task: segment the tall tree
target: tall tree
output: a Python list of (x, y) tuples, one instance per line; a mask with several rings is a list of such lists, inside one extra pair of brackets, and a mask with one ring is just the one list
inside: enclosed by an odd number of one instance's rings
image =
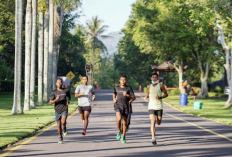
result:
[(53, 52), (54, 44), (53, 46), (54, 42), (54, 0), (49, 0), (49, 48), (48, 55), (49, 53), (48, 60), (48, 93), (52, 93), (51, 92), (53, 88), (52, 83), (53, 67)]
[(86, 23), (87, 26), (86, 29), (87, 36), (89, 36), (88, 42), (90, 47), (91, 47), (93, 53), (92, 58), (92, 70), (91, 83), (93, 86), (94, 82), (94, 57), (96, 48), (100, 49), (102, 52), (106, 52), (107, 50), (106, 46), (104, 44), (100, 39), (101, 38), (106, 38), (110, 37), (106, 35), (102, 35), (106, 30), (108, 27), (109, 26), (105, 25), (102, 26), (103, 21), (97, 18), (99, 17), (97, 16), (93, 17), (92, 16), (92, 20), (88, 20)]
[(224, 65), (226, 72), (227, 80), (229, 88), (229, 93), (227, 101), (225, 104), (225, 107), (230, 108), (228, 107), (232, 107), (232, 41), (232, 32), (231, 28), (232, 24), (232, 19), (231, 15), (232, 5), (231, 1), (227, 0), (221, 1), (223, 0), (218, 0), (214, 7), (217, 16), (217, 20), (216, 22), (219, 34), (219, 41), (221, 44), (225, 54), (224, 53), (224, 57), (226, 61)]
[(49, 69), (48, 71), (49, 66), (48, 64), (49, 56), (49, 52), (48, 54), (49, 50), (49, 0), (46, 0), (46, 10), (44, 16), (44, 66), (43, 66), (44, 68), (43, 79), (44, 77), (43, 82), (44, 91), (43, 95), (43, 99), (46, 103), (48, 100), (48, 73)]
[(31, 50), (31, 70), (30, 75), (31, 73), (30, 80), (30, 106), (31, 108), (35, 108), (35, 72), (36, 56), (36, 44), (37, 36), (36, 38), (37, 34), (37, 0), (32, 0), (32, 36), (31, 45), (32, 43)]
[(38, 33), (38, 105), (43, 105), (43, 62), (44, 54), (43, 56), (44, 50), (43, 52), (44, 44), (44, 14), (47, 8), (46, 4), (46, 0), (39, 0), (38, 5), (39, 22)]
[(30, 110), (30, 75), (31, 57), (31, 45), (32, 33), (31, 35), (32, 29), (32, 0), (27, 0), (26, 12), (25, 29), (25, 79), (24, 77), (25, 83), (25, 89), (24, 106), (24, 110)]
[(22, 107), (21, 92), (21, 88), (22, 70), (22, 43), (23, 17), (23, 12), (24, 0), (16, 0), (15, 3), (15, 60), (14, 79), (14, 100), (12, 110), (12, 114), (22, 114), (23, 112)]

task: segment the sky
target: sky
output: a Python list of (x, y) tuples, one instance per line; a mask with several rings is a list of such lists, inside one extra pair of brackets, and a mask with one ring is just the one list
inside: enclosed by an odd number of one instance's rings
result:
[(130, 13), (132, 8), (131, 5), (137, 1), (135, 0), (82, 0), (82, 7), (78, 10), (83, 12), (81, 13), (85, 16), (81, 16), (78, 21), (80, 24), (84, 24), (85, 26), (86, 20), (91, 20), (92, 17), (98, 15), (99, 19), (103, 20), (104, 21), (103, 25), (108, 25), (109, 27), (106, 33), (120, 31), (124, 26), (126, 22), (129, 18)]

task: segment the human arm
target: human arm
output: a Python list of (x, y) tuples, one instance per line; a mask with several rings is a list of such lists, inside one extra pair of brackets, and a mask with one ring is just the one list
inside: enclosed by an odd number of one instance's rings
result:
[(50, 99), (49, 104), (53, 105), (51, 104), (53, 104), (58, 100), (59, 100), (60, 97), (58, 96), (55, 97), (55, 95), (53, 91), (50, 96)]
[(70, 105), (69, 104), (71, 100), (71, 97), (70, 92), (68, 89), (66, 95), (68, 97), (68, 101), (66, 101), (66, 105)]
[(156, 99), (159, 100), (160, 100), (164, 98), (168, 97), (168, 94), (164, 86), (162, 84), (160, 87), (161, 91), (165, 94), (163, 96), (159, 96), (157, 95)]
[(113, 102), (116, 103), (117, 103), (117, 93), (115, 87), (114, 89), (113, 98)]
[(78, 85), (75, 91), (75, 97), (79, 97), (85, 95), (85, 92), (81, 92), (80, 94), (80, 86)]
[(150, 85), (147, 85), (147, 94), (144, 98), (146, 101), (148, 97), (149, 98)]

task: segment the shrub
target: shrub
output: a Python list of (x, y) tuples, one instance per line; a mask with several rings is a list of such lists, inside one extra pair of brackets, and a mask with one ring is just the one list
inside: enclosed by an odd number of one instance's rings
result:
[(148, 93), (148, 91), (147, 87), (144, 87), (144, 93)]
[(222, 90), (224, 89), (219, 86), (217, 86), (211, 90), (212, 92), (219, 93), (223, 93), (224, 90)]
[(168, 94), (171, 95), (180, 95), (180, 90), (178, 89), (174, 89), (176, 90), (172, 90), (168, 91)]
[(209, 97), (220, 97), (227, 98), (229, 96), (227, 94), (215, 92), (208, 92)]
[[(0, 80), (0, 92), (13, 92), (14, 90), (14, 80)], [(24, 83), (22, 80), (21, 89), (23, 92), (24, 90)]]

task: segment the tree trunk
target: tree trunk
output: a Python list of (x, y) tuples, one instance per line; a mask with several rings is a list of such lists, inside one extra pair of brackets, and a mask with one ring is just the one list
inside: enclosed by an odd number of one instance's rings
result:
[(46, 0), (47, 6), (47, 11), (45, 12), (44, 19), (44, 76), (43, 74), (44, 79), (43, 81), (44, 93), (43, 98), (44, 102), (48, 102), (48, 60), (49, 54), (48, 56), (49, 44), (49, 9), (48, 11), (49, 5), (49, 0)]
[(226, 70), (227, 76), (228, 85), (230, 90), (227, 102), (225, 103), (225, 107), (232, 107), (232, 81), (231, 83), (232, 79), (232, 71), (231, 73), (232, 67), (231, 68), (232, 64), (232, 57), (228, 46), (225, 40), (224, 35), (223, 27), (219, 24), (219, 21), (217, 21), (217, 27), (219, 28), (218, 31), (219, 29), (219, 34), (221, 41), (222, 46), (226, 54), (226, 64), (224, 66)]
[(37, 0), (32, 0), (32, 38), (31, 43), (32, 41), (31, 54), (31, 68), (30, 85), (30, 108), (34, 108), (36, 107), (35, 104), (35, 71), (36, 55), (36, 38), (37, 30), (36, 32), (37, 22)]
[(52, 89), (52, 84), (53, 84), (52, 80), (53, 72), (53, 46), (54, 42), (53, 44), (54, 36), (54, 4), (53, 0), (49, 0), (49, 55), (48, 60), (49, 58), (48, 63), (49, 68), (48, 71), (48, 92), (51, 93)]
[(43, 105), (43, 40), (44, 36), (43, 25), (44, 25), (43, 18), (43, 12), (39, 12), (39, 26), (38, 30), (39, 28), (38, 39), (38, 105)]
[(22, 64), (22, 43), (23, 17), (23, 12), (24, 0), (19, 1), (17, 0), (15, 2), (15, 57), (14, 76), (14, 100), (12, 110), (12, 114), (22, 114), (23, 112), (22, 108), (21, 91), (21, 86)]
[(91, 84), (93, 87), (94, 83), (94, 62), (95, 48), (95, 38), (93, 41), (93, 51), (92, 64), (92, 77), (91, 82), (92, 80)]
[(32, 27), (32, 5), (31, 7), (32, 0), (27, 0), (26, 14), (25, 27), (25, 77), (24, 81), (25, 85), (25, 89), (24, 106), (24, 110), (30, 110), (30, 72), (31, 60), (30, 62), (31, 56), (31, 45), (32, 33), (31, 35)]
[(57, 6), (54, 7), (54, 13), (55, 11), (54, 16), (54, 43), (53, 58), (53, 71), (52, 75), (53, 74), (52, 78), (53, 82), (53, 89), (57, 88), (56, 87), (56, 83), (55, 85), (57, 77), (57, 76), (58, 56), (57, 58), (58, 52), (58, 40), (60, 36), (60, 27), (59, 29), (60, 20), (59, 15), (57, 11)]
[(201, 77), (201, 90), (197, 96), (199, 98), (207, 98), (208, 96), (208, 91), (207, 78), (205, 77)]

